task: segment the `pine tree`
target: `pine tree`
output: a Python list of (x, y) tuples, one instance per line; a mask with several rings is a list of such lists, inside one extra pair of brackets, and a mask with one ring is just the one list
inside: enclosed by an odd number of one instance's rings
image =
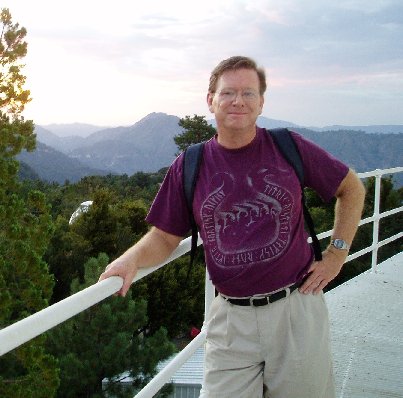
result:
[[(30, 100), (29, 91), (23, 89), (25, 78), (21, 72), (23, 66), (20, 61), (26, 54), (28, 44), (24, 41), (26, 30), (13, 23), (9, 9), (1, 9), (1, 17), (2, 28), (0, 42), (0, 328), (7, 326), (47, 306), (53, 287), (53, 280), (42, 257), (48, 243), (52, 229), (50, 213), (43, 194), (37, 191), (30, 192), (25, 200), (22, 196), (17, 174), (20, 163), (14, 157), (24, 149), (30, 151), (35, 148), (35, 138), (32, 121), (25, 121), (21, 115), (25, 105)], [(58, 373), (55, 359), (44, 351), (45, 336), (42, 336), (16, 349), (0, 358), (0, 396), (4, 398), (16, 398), (23, 397), (48, 398), (53, 397), (58, 385)]]
[[(188, 256), (184, 256), (166, 265), (161, 269), (145, 278), (145, 290), (141, 287), (132, 289), (132, 293), (133, 297), (148, 297), (148, 329), (152, 332), (156, 330), (162, 325), (168, 329), (169, 337), (186, 341), (190, 339), (190, 333), (192, 326), (201, 328), (203, 323), (205, 286), (205, 266), (203, 260), (204, 256), (201, 249), (199, 250), (193, 265), (190, 269)], [(165, 299), (169, 296), (169, 300)]]
[[(145, 300), (132, 300), (128, 294), (125, 298), (119, 297), (110, 298), (99, 304), (85, 311), (51, 331), (50, 346), (53, 353), (59, 358), (61, 370), (61, 384), (57, 395), (64, 398), (93, 397), (113, 396), (118, 397), (133, 396), (133, 389), (146, 383), (154, 373), (157, 363), (174, 352), (174, 345), (168, 341), (166, 329), (161, 328), (149, 337), (142, 331), (147, 323), (147, 306)], [(91, 258), (85, 265), (84, 283), (80, 283), (78, 277), (73, 281), (71, 289), (73, 294), (95, 283), (109, 261), (107, 256), (102, 253), (96, 258)], [(119, 382), (123, 374), (132, 377), (132, 391), (125, 391)]]
[(216, 132), (215, 128), (208, 123), (205, 119), (205, 116), (199, 116), (195, 114), (193, 118), (189, 116), (185, 116), (185, 118), (180, 119), (179, 124), (180, 127), (184, 128), (184, 132), (174, 137), (175, 143), (180, 151), (181, 152), (185, 150), (189, 145), (205, 141), (213, 137)]

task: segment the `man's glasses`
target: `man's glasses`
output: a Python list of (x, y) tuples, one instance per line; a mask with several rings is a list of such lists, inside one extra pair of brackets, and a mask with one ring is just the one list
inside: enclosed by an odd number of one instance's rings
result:
[(236, 100), (239, 94), (240, 95), (241, 95), (243, 101), (248, 102), (252, 102), (257, 100), (259, 96), (259, 95), (256, 91), (252, 90), (248, 90), (238, 91), (230, 89), (225, 89), (218, 92), (217, 93), (217, 94), (221, 101), (226, 102), (232, 102)]

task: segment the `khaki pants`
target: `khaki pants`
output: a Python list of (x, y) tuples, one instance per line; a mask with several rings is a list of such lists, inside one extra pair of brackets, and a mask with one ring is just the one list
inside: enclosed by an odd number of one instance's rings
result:
[(218, 295), (214, 300), (209, 313), (209, 323), (207, 329), (206, 350), (204, 379), (200, 397), (205, 398), (335, 398), (332, 363), (330, 349), (328, 313), (323, 293), (316, 295), (303, 295), (296, 290), (288, 297), (262, 307), (244, 307), (231, 304)]

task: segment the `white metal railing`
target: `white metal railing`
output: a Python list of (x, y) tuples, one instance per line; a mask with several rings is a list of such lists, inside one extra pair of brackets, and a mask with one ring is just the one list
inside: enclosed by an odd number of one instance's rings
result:
[[(93, 285), (61, 301), (7, 327), (0, 331), (0, 356), (41, 334), (108, 297), (119, 291), (122, 285), (122, 277), (112, 277)], [(380, 214), (380, 202), (381, 180), (382, 176), (403, 172), (403, 167), (386, 169), (357, 174), (361, 178), (375, 177), (374, 211), (371, 217), (361, 220), (360, 225), (373, 222), (373, 240), (370, 246), (348, 256), (346, 262), (350, 261), (372, 251), (372, 262), (371, 267), (373, 272), (377, 272), (377, 256), (378, 248), (402, 237), (402, 231), (382, 241), (379, 241), (379, 221), (383, 218), (403, 211), (403, 206), (384, 212)], [(154, 396), (170, 379), (175, 373), (204, 342), (205, 338), (205, 325), (204, 323), (201, 333), (194, 339), (159, 373), (137, 394), (134, 398), (149, 398)], [(182, 241), (178, 247), (166, 261), (154, 267), (146, 269), (140, 269), (133, 282), (137, 281), (186, 253), (190, 250), (190, 237)], [(205, 315), (215, 294), (214, 288), (206, 271)], [(321, 239), (331, 236), (332, 230), (317, 235)], [(202, 243), (199, 238), (198, 244)]]
[[(119, 291), (123, 283), (123, 279), (119, 277), (112, 277), (95, 284), (28, 317), (0, 330), (0, 356), (67, 320), (101, 301)], [(177, 248), (166, 261), (154, 267), (140, 269), (133, 281), (133, 283), (139, 280), (170, 262), (180, 257), (190, 250), (190, 237), (182, 241)]]

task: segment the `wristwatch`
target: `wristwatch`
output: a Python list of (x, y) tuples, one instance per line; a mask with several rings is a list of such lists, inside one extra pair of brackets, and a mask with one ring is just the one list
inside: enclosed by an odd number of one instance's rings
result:
[(330, 243), (333, 246), (337, 249), (342, 250), (349, 250), (349, 245), (342, 239), (332, 239)]

